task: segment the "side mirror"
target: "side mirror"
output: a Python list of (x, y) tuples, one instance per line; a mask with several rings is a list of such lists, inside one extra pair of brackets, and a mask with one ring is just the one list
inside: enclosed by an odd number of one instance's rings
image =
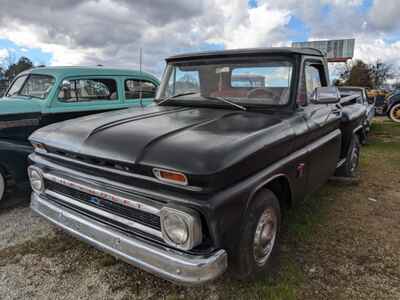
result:
[(339, 91), (337, 87), (319, 87), (314, 90), (314, 91), (311, 98), (311, 102), (315, 104), (328, 104), (339, 103), (341, 98)]

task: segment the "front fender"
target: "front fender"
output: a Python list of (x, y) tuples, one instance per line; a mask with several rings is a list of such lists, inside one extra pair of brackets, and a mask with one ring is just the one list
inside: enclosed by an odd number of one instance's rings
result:
[(6, 140), (0, 140), (0, 166), (15, 182), (17, 186), (23, 185), (27, 183), (27, 160), (28, 156), (33, 150), (32, 146), (27, 142), (20, 141)]
[(389, 113), (391, 108), (396, 104), (400, 103), (400, 95), (395, 95), (390, 98), (391, 99), (387, 102), (386, 109), (386, 113), (390, 114)]

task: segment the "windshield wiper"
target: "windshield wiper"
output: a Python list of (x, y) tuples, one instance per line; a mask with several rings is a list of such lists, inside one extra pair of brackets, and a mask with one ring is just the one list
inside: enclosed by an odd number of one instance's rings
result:
[(245, 107), (234, 102), (229, 100), (228, 98), (224, 97), (207, 96), (203, 96), (204, 98), (213, 100), (217, 100), (231, 105), (244, 111), (248, 110)]
[[(225, 103), (230, 104), (230, 105), (245, 111), (247, 110), (244, 106), (237, 104), (232, 101), (231, 101), (225, 97), (221, 97), (205, 96), (201, 96), (206, 99), (217, 100)], [(194, 91), (190, 92), (186, 92), (175, 94), (177, 95), (170, 96), (161, 100), (158, 104), (159, 105), (171, 99), (176, 98), (182, 96), (191, 95), (199, 93), (198, 91)]]
[(171, 99), (183, 96), (185, 96), (200, 93), (197, 91), (193, 91), (189, 92), (185, 92), (176, 94), (162, 99), (160, 100), (162, 101), (158, 102), (158, 106), (159, 105), (163, 103), (166, 102)]

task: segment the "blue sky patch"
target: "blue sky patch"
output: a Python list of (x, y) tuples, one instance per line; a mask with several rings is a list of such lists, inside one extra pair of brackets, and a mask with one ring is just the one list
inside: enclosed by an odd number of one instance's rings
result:
[(248, 5), (250, 8), (254, 8), (258, 6), (257, 0), (248, 0)]
[(29, 48), (21, 47), (14, 43), (6, 39), (0, 39), (0, 49), (6, 49), (10, 52), (12, 53), (16, 60), (23, 56), (27, 57), (36, 65), (42, 65), (40, 64), (48, 65), (51, 61), (52, 57), (51, 53), (43, 52), (42, 50), (35, 48)]
[(305, 23), (301, 21), (298, 17), (292, 15), (288, 24), (289, 29), (291, 29), (291, 33), (288, 38), (295, 42), (307, 41), (310, 33), (310, 29), (307, 27)]

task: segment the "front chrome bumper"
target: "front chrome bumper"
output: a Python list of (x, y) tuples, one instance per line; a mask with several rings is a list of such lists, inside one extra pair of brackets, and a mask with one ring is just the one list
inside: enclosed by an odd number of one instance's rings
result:
[(185, 254), (162, 246), (155, 246), (130, 237), (120, 232), (109, 226), (87, 217), (74, 211), (53, 203), (41, 197), (36, 193), (32, 193), (31, 200), (31, 206), (32, 210), (72, 235), (126, 262), (163, 278), (180, 284), (191, 285), (197, 285), (214, 279), (222, 274), (227, 269), (227, 255), (225, 250), (220, 250), (208, 256), (201, 256)]

